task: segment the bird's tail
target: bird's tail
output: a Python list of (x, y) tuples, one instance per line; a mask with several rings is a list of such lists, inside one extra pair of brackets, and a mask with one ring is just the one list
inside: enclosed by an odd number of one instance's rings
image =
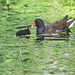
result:
[(62, 20), (57, 23), (61, 23), (59, 24), (65, 24), (66, 23), (68, 19), (68, 15), (66, 15)]
[(68, 15), (66, 15), (63, 19), (63, 20), (67, 19), (68, 21)]
[(66, 27), (70, 29), (72, 29), (70, 28), (74, 25), (75, 21), (75, 17), (74, 19), (72, 19), (68, 21), (67, 22)]

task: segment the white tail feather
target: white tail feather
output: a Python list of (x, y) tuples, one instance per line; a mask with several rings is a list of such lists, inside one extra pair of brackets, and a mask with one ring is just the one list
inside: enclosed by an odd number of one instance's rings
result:
[[(75, 21), (74, 21), (70, 24), (69, 29), (73, 26)], [(73, 20), (73, 19), (70, 20), (66, 22), (69, 22)]]

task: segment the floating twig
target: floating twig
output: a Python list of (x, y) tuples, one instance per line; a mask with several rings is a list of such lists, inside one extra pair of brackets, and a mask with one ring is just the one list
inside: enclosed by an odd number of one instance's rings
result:
[(22, 53), (21, 50), (19, 50), (20, 52), (20, 57), (23, 65), (22, 57)]

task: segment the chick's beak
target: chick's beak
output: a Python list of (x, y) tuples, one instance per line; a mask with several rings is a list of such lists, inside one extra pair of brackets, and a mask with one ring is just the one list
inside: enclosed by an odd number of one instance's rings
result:
[(27, 30), (27, 28), (24, 29)]
[(26, 31), (28, 28), (28, 30), (36, 25), (36, 22), (34, 21), (33, 25), (25, 28)]
[(27, 30), (28, 28), (28, 30), (32, 27), (28, 26), (30, 27), (26, 27), (25, 30)]
[(34, 21), (33, 25), (30, 27), (34, 27), (36, 24), (35, 23), (37, 22)]

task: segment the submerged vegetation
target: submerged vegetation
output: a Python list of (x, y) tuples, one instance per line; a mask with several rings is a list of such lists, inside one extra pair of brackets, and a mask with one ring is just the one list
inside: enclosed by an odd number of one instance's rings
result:
[[(72, 34), (68, 39), (70, 40), (60, 40), (62, 41), (56, 40), (45, 40), (41, 42), (37, 42), (36, 39), (37, 39), (36, 34), (36, 28), (31, 28), (30, 30), (31, 32), (30, 39), (29, 39), (22, 37), (16, 37), (16, 32), (21, 29), (16, 29), (16, 27), (28, 25), (32, 25), (35, 19), (38, 18), (42, 19), (43, 20), (45, 24), (55, 22), (61, 20), (62, 20), (65, 15), (69, 15), (69, 19), (74, 18), (75, 18), (75, 1), (73, 0), (72, 4), (71, 5), (71, 0), (36, 0), (0, 0), (0, 36), (0, 75), (36, 75), (48, 75), (52, 74), (57, 75), (74, 75), (75, 73), (75, 23), (71, 30)], [(7, 8), (6, 3), (8, 1), (9, 6), (9, 10), (8, 11), (8, 6)], [(22, 55), (22, 59), (20, 59), (20, 55), (21, 55), (19, 51), (21, 51)], [(24, 29), (24, 28), (22, 29), (23, 31)]]

